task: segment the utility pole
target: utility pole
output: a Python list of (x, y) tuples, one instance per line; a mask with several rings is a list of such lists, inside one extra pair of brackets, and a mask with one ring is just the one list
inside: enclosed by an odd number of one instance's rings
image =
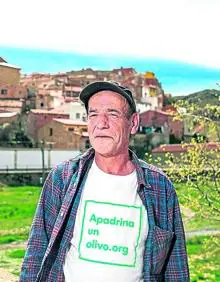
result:
[(45, 140), (41, 140), (40, 142), (41, 144), (41, 148), (42, 162), (42, 184), (45, 180)]

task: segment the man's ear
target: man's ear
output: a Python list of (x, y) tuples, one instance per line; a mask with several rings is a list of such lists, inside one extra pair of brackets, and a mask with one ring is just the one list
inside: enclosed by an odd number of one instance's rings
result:
[(133, 113), (131, 119), (131, 127), (132, 125), (131, 130), (131, 135), (137, 134), (136, 133), (138, 130), (140, 120), (139, 115), (138, 113)]

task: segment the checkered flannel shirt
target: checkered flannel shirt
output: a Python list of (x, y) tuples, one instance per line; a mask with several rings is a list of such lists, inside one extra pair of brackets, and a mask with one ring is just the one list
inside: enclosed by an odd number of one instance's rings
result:
[[(22, 266), (20, 278), (20, 282), (65, 282), (63, 268), (66, 254), (70, 247), (76, 217), (77, 209), (79, 205), (81, 195), (88, 172), (94, 157), (94, 149), (89, 149), (86, 153), (71, 160), (63, 162), (51, 170), (45, 182), (33, 222), (26, 252)], [(165, 174), (161, 170), (138, 159), (133, 152), (130, 151), (132, 161), (136, 167), (138, 184), (138, 193), (144, 204), (147, 210), (148, 218), (149, 230), (145, 245), (143, 275), (145, 282), (161, 281), (178, 282), (185, 282), (189, 281), (189, 274), (185, 242), (185, 237), (177, 196), (172, 184)]]

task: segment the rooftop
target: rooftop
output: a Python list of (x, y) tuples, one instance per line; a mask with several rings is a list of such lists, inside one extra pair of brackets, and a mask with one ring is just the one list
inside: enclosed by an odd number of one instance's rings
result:
[(81, 121), (77, 121), (69, 119), (58, 119), (54, 118), (53, 120), (60, 123), (67, 125), (83, 125), (87, 126), (87, 122)]
[(29, 111), (35, 114), (47, 114), (52, 115), (56, 114), (63, 115), (68, 115), (67, 113), (63, 113), (59, 111), (53, 110), (55, 111), (50, 110), (49, 112), (49, 110), (39, 109), (33, 109)]
[(12, 68), (20, 70), (21, 68), (17, 66), (9, 64), (4, 62), (0, 62), (0, 66)]
[[(173, 153), (178, 152), (187, 152), (188, 150), (189, 149), (194, 147), (196, 145), (192, 144), (165, 144), (152, 150), (152, 153), (169, 152)], [(209, 143), (204, 143), (205, 148), (209, 150), (220, 150), (220, 143), (217, 143), (211, 142)]]
[(0, 113), (0, 118), (9, 118), (17, 115), (17, 113), (15, 112), (3, 112), (5, 113)]
[(23, 106), (23, 102), (18, 100), (0, 100), (0, 107), (17, 107), (21, 108)]
[(79, 108), (77, 107), (82, 107), (82, 109), (86, 109), (85, 108), (81, 103), (82, 102), (77, 101), (73, 102), (67, 102), (58, 107), (57, 107), (49, 111), (53, 113), (55, 112), (56, 113), (68, 113), (74, 110), (72, 109), (75, 107)]
[(148, 114), (151, 113), (159, 114), (168, 116), (172, 116), (173, 115), (172, 112), (164, 111), (157, 109), (155, 110), (148, 110), (144, 112), (141, 113), (140, 116), (143, 116), (147, 114), (148, 112)]
[(0, 58), (0, 63), (3, 63), (1, 62), (7, 63), (7, 61), (5, 61), (1, 56)]

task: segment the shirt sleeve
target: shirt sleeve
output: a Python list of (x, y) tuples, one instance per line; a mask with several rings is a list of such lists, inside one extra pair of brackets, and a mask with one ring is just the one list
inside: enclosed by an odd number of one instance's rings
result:
[(62, 185), (61, 176), (60, 178), (59, 174), (56, 167), (49, 174), (45, 182), (43, 187), (38, 205), (36, 210), (29, 237), (27, 248), (21, 269), (20, 282), (33, 282), (37, 280), (37, 275), (39, 271), (48, 245), (55, 221), (59, 211), (60, 205), (60, 188)]
[(178, 200), (176, 193), (173, 188), (168, 201), (168, 226), (170, 231), (174, 232), (174, 240), (170, 252), (166, 267), (165, 274), (165, 281), (174, 282), (186, 282), (190, 281), (188, 264), (186, 248), (185, 235)]

